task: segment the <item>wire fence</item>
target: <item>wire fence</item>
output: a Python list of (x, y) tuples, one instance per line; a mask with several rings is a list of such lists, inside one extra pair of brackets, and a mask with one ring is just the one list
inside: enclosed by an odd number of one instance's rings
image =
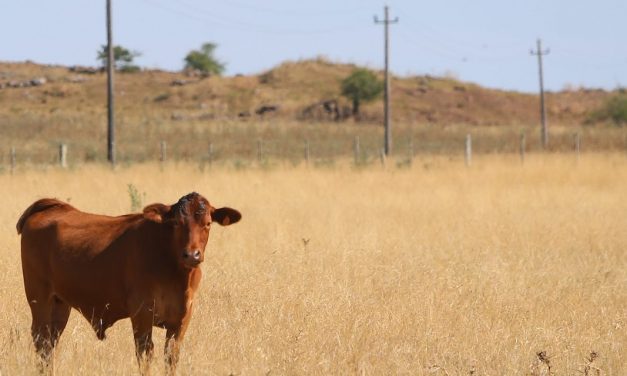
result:
[[(184, 143), (169, 142), (165, 140), (151, 143), (140, 148), (123, 144), (118, 148), (117, 163), (126, 165), (136, 163), (161, 162), (179, 162), (198, 163), (202, 166), (223, 165), (231, 165), (237, 167), (267, 166), (274, 163), (285, 163), (293, 165), (304, 164), (314, 166), (332, 165), (341, 160), (349, 160), (356, 166), (365, 166), (379, 163), (385, 165), (387, 160), (398, 166), (410, 165), (414, 157), (428, 155), (446, 155), (464, 158), (467, 166), (471, 167), (473, 154), (518, 154), (522, 163), (528, 153), (551, 152), (564, 152), (575, 153), (579, 159), (580, 153), (586, 151), (586, 145), (581, 133), (576, 133), (552, 136), (552, 148), (546, 151), (541, 148), (538, 140), (529, 141), (529, 137), (523, 133), (505, 138), (495, 138), (485, 134), (477, 135), (468, 134), (455, 140), (454, 144), (440, 140), (428, 140), (411, 137), (397, 138), (391, 155), (384, 155), (382, 145), (372, 138), (356, 136), (352, 137), (339, 137), (333, 140), (313, 141), (308, 139), (297, 141), (291, 140), (257, 139), (246, 142), (237, 142), (229, 141), (219, 142), (207, 140), (204, 148), (195, 147), (191, 148)], [(87, 163), (103, 163), (107, 161), (101, 156), (96, 154), (93, 149), (75, 147), (70, 143), (50, 144), (36, 148), (30, 147), (11, 146), (2, 154), (0, 171), (8, 171), (13, 172), (23, 166), (44, 165), (56, 165), (64, 168)], [(616, 141), (609, 150), (620, 150), (627, 151), (627, 137)], [(589, 151), (599, 151), (593, 148)]]

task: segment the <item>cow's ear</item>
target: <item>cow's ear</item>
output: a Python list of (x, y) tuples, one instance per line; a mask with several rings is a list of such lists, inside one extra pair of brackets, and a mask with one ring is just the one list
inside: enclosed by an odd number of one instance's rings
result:
[(222, 207), (224, 208), (215, 209), (211, 214), (212, 221), (217, 223), (223, 226), (225, 226), (236, 223), (240, 220), (242, 216), (240, 212), (234, 209), (226, 207)]
[(164, 221), (166, 215), (170, 210), (170, 206), (158, 203), (157, 204), (153, 204), (146, 206), (143, 210), (144, 219), (145, 218), (154, 222), (161, 223)]

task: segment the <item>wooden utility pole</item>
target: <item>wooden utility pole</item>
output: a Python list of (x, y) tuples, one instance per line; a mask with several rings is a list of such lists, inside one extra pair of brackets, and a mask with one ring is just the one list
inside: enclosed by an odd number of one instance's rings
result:
[(353, 148), (354, 154), (354, 161), (355, 165), (359, 165), (361, 157), (360, 145), (360, 141), (359, 136), (355, 136)]
[(467, 167), (471, 167), (472, 157), (472, 142), (471, 135), (467, 133), (465, 143), (465, 163)]
[(535, 55), (538, 57), (539, 73), (540, 95), (540, 103), (541, 125), (541, 133), (542, 145), (545, 150), (548, 146), (548, 128), (546, 122), (546, 113), (544, 92), (543, 81), (543, 69), (542, 56), (550, 53), (550, 49), (542, 50), (541, 44), (541, 40), (539, 38), (537, 41), (537, 51), (530, 50), (531, 55)]
[(384, 19), (380, 21), (376, 15), (374, 19), (375, 24), (384, 24), (384, 105), (384, 126), (385, 130), (384, 141), (384, 149), (385, 155), (390, 155), (392, 147), (391, 122), (390, 106), (390, 93), (389, 70), (389, 33), (388, 29), (390, 24), (398, 23), (398, 16), (393, 20), (389, 20), (388, 6), (384, 6)]
[(10, 171), (11, 175), (13, 175), (16, 168), (16, 151), (15, 147), (11, 147), (10, 152)]
[(63, 144), (63, 143), (59, 145), (59, 163), (62, 168), (67, 168), (67, 144)]
[(111, 0), (106, 0), (107, 26), (107, 88), (108, 110), (107, 153), (107, 160), (114, 166), (116, 162), (115, 147), (114, 107), (114, 85), (113, 81), (114, 69), (114, 50), (112, 38), (112, 21)]
[(163, 139), (160, 143), (160, 162), (166, 162), (167, 158), (167, 146), (166, 141), (163, 141)]
[(524, 132), (520, 134), (520, 142), (519, 151), (521, 164), (524, 164), (526, 147), (526, 136)]

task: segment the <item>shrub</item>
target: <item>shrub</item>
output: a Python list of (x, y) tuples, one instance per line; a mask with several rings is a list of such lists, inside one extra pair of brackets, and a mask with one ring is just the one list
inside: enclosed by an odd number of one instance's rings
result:
[(615, 125), (620, 126), (627, 124), (627, 94), (620, 93), (608, 99), (601, 108), (591, 113), (586, 122), (589, 123), (605, 122), (612, 121)]
[(143, 206), (143, 202), (145, 198), (146, 194), (147, 193), (140, 194), (140, 193), (136, 187), (132, 184), (127, 184), (127, 189), (129, 196), (131, 204), (130, 207), (131, 212), (136, 212), (141, 210)]
[(361, 102), (371, 101), (377, 98), (381, 93), (383, 89), (383, 83), (378, 79), (374, 73), (366, 69), (356, 69), (353, 73), (343, 80), (341, 84), (341, 94), (352, 101), (353, 107), (352, 113), (355, 117), (359, 117), (359, 110)]
[(213, 55), (213, 54), (218, 45), (211, 43), (206, 43), (202, 45), (200, 50), (193, 50), (188, 53), (184, 60), (186, 70), (196, 70), (210, 74), (220, 75), (224, 72), (225, 64), (217, 60)]
[[(116, 70), (127, 73), (131, 73), (136, 72), (140, 70), (139, 66), (133, 64), (133, 60), (137, 57), (141, 56), (141, 53), (137, 51), (132, 51), (118, 45), (113, 47), (114, 61), (114, 66)], [(97, 55), (97, 59), (101, 61), (102, 68), (107, 66), (108, 55), (107, 46), (103, 45)]]

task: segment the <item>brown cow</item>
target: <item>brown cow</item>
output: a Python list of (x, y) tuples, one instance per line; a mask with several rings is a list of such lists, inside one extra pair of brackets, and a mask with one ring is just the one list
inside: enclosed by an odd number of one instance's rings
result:
[(240, 221), (242, 214), (231, 208), (214, 209), (204, 197), (196, 193), (189, 193), (173, 205), (153, 204), (144, 208), (143, 213), (112, 217), (81, 212), (70, 205), (55, 199), (42, 199), (35, 202), (23, 213), (16, 226), (21, 237), (21, 254), (25, 289), (32, 316), (31, 331), (35, 347), (45, 364), (51, 364), (53, 350), (66, 325), (71, 307), (77, 310), (90, 322), (100, 340), (105, 339), (105, 331), (118, 320), (130, 317), (140, 366), (148, 364), (153, 351), (152, 326), (166, 328), (165, 354), (169, 370), (173, 372), (178, 358), (179, 346), (190, 320), (194, 295), (201, 278), (200, 262), (202, 263), (212, 221), (224, 226)]

